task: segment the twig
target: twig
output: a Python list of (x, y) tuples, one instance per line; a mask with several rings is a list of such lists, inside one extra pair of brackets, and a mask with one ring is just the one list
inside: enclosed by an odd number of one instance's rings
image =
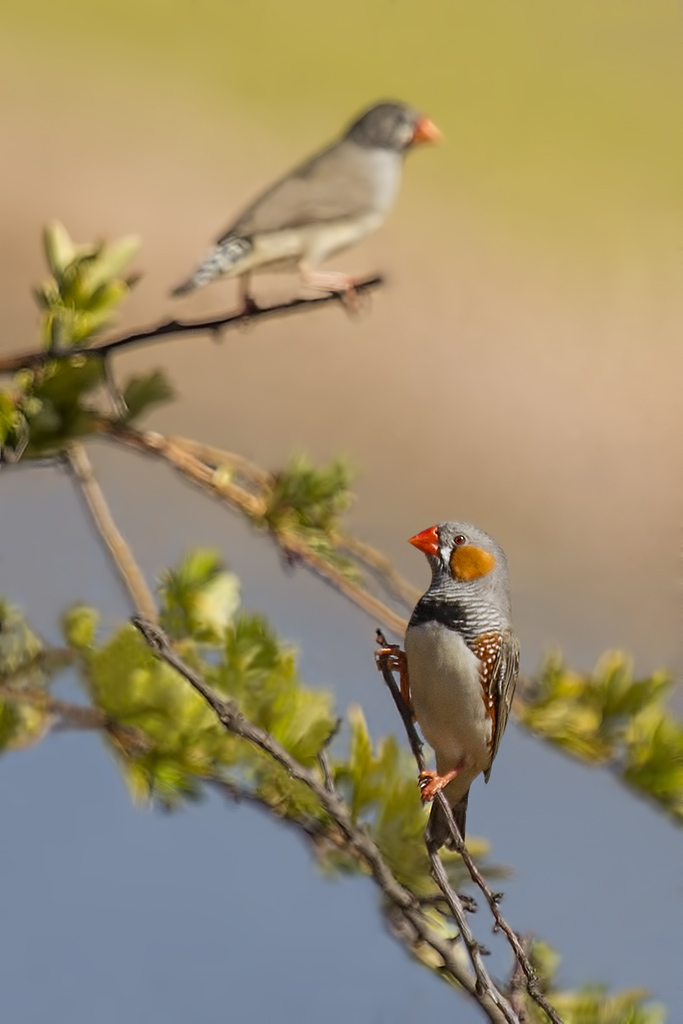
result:
[[(514, 962), (513, 968), (508, 986), (511, 1003), (520, 1020), (520, 1024), (530, 1024), (530, 1019), (525, 1000), (524, 993), (527, 987), (527, 981), (523, 970), (519, 960), (516, 958)], [(521, 939), (525, 954), (528, 954), (531, 944), (531, 939), (528, 935)]]
[(235, 471), (251, 483), (263, 489), (272, 487), (275, 479), (274, 475), (241, 455), (212, 445), (196, 441), (182, 436), (172, 435), (167, 438), (172, 444), (203, 462), (216, 468), (226, 466)]
[(339, 548), (350, 554), (363, 565), (374, 573), (391, 595), (400, 601), (411, 611), (420, 596), (420, 591), (407, 581), (395, 568), (389, 559), (381, 552), (371, 545), (348, 534), (341, 533), (334, 538)]
[(479, 991), (479, 978), (471, 975), (454, 951), (451, 941), (433, 930), (413, 893), (402, 885), (391, 872), (379, 849), (365, 830), (354, 823), (345, 804), (336, 793), (330, 791), (316, 773), (300, 764), (271, 736), (246, 718), (232, 700), (225, 701), (175, 653), (165, 635), (155, 624), (136, 617), (132, 621), (152, 651), (184, 677), (214, 711), (218, 719), (228, 731), (246, 740), (265, 753), (285, 770), (288, 776), (304, 784), (315, 796), (320, 805), (331, 818), (344, 836), (350, 848), (368, 868), (392, 908), (392, 913), (402, 921), (400, 933), (405, 942), (422, 942), (437, 953), (443, 962), (443, 969), (479, 1004), (493, 1024), (519, 1024), (518, 1019), (507, 1003), (493, 987)]
[[(526, 987), (531, 997), (546, 1014), (552, 1024), (563, 1024), (562, 1020), (540, 991), (537, 975), (518, 937), (505, 920), (498, 905), (502, 894), (493, 892), (478, 868), (467, 848), (453, 816), (449, 801), (441, 790), (436, 796), (447, 822), (455, 849), (459, 853), (473, 880), (485, 897), (495, 921), (495, 927), (505, 933), (517, 961), (526, 978)], [(402, 719), (419, 773), (425, 768), (422, 744), (416, 731), (410, 711), (407, 707), (394, 678), (387, 654), (378, 653), (377, 664), (390, 691)], [(434, 871), (441, 863), (435, 849), (428, 848)], [(441, 864), (441, 872), (434, 874), (443, 893), (447, 894), (441, 882), (441, 877), (450, 885)], [(381, 631), (377, 629), (377, 641), (382, 647), (397, 646), (388, 645)]]
[[(71, 359), (76, 356), (93, 355), (103, 357), (121, 349), (151, 343), (173, 335), (178, 336), (202, 332), (211, 332), (215, 334), (242, 326), (248, 322), (269, 319), (297, 312), (308, 311), (333, 302), (343, 302), (343, 298), (336, 293), (331, 293), (312, 298), (299, 298), (286, 302), (257, 308), (246, 317), (243, 311), (227, 314), (217, 318), (188, 321), (170, 320), (149, 328), (111, 339), (89, 347), (76, 347), (59, 351), (33, 350), (0, 358), (0, 374), (11, 373), (21, 369), (34, 367), (53, 360)], [(355, 283), (354, 289), (356, 293), (363, 294), (380, 287), (385, 279), (379, 274)]]
[(129, 411), (125, 400), (115, 381), (111, 362), (106, 359), (102, 359), (102, 369), (105, 388), (109, 396), (114, 414), (118, 419), (123, 419)]
[(265, 511), (265, 503), (237, 484), (222, 478), (210, 467), (182, 447), (160, 433), (149, 431), (140, 431), (102, 419), (98, 424), (99, 432), (104, 436), (125, 446), (166, 461), (193, 483), (224, 501), (231, 507), (252, 519), (259, 519)]
[[(40, 648), (36, 653), (6, 672), (0, 672), (0, 687), (8, 687), (17, 686), (30, 675), (37, 672), (42, 673), (48, 676), (62, 668), (71, 665), (75, 659), (74, 651), (67, 647), (54, 647), (52, 648)], [(4, 628), (0, 618), (0, 631)]]
[[(102, 419), (97, 426), (101, 434), (128, 447), (164, 459), (191, 481), (244, 514), (258, 526), (262, 526), (262, 518), (266, 508), (265, 502), (234, 482), (222, 479), (213, 469), (165, 436), (155, 432), (134, 430)], [(380, 600), (347, 577), (301, 539), (291, 534), (285, 535), (271, 531), (270, 535), (288, 560), (301, 563), (367, 613), (382, 622), (385, 627), (397, 635), (403, 635), (407, 624), (405, 619), (395, 613)]]
[(156, 603), (142, 572), (130, 548), (116, 526), (105, 498), (95, 477), (93, 469), (84, 447), (80, 442), (72, 442), (66, 450), (66, 461), (79, 485), (93, 522), (99, 534), (104, 541), (108, 550), (137, 612), (152, 620), (156, 620), (157, 614)]
[(318, 753), (317, 757), (323, 776), (326, 787), (328, 791), (332, 792), (336, 791), (334, 780), (329, 764), (327, 753), (330, 746), (334, 739), (338, 734), (342, 724), (342, 719), (338, 717), (334, 725)]
[[(421, 593), (401, 575), (386, 556), (373, 546), (350, 535), (340, 533), (331, 535), (332, 541), (340, 551), (345, 551), (364, 567), (371, 571), (390, 595), (412, 609)], [(166, 439), (175, 447), (216, 468), (227, 466), (255, 488), (257, 492), (256, 497), (265, 498), (275, 482), (275, 476), (242, 455), (217, 447), (180, 436), (171, 436)], [(404, 630), (403, 620), (400, 620), (400, 631)], [(398, 620), (394, 625), (399, 626)]]
[(38, 709), (53, 717), (55, 721), (51, 727), (64, 729), (91, 730), (104, 729), (109, 723), (107, 716), (98, 709), (82, 705), (68, 703), (53, 697), (44, 690), (36, 687), (9, 685), (3, 682), (0, 686), (0, 695), (3, 701), (16, 704), (25, 704)]
[(27, 704), (40, 710), (54, 720), (46, 725), (45, 731), (53, 730), (100, 731), (104, 732), (123, 749), (127, 756), (138, 756), (149, 749), (149, 742), (141, 731), (134, 727), (122, 725), (98, 708), (68, 702), (55, 698), (45, 691), (35, 687), (7, 685), (4, 681), (0, 686), (0, 695), (3, 701), (19, 704)]

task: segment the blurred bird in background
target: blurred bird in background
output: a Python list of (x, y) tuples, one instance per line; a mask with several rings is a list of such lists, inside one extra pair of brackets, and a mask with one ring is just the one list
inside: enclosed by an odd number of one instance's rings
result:
[(316, 289), (352, 294), (355, 279), (341, 272), (319, 272), (315, 268), (329, 257), (355, 244), (382, 224), (398, 193), (404, 154), (417, 143), (438, 141), (442, 135), (432, 121), (401, 102), (385, 102), (373, 106), (357, 118), (338, 141), (327, 147), (272, 185), (235, 219), (190, 277), (171, 292), (176, 296), (184, 295), (220, 277), (239, 277), (245, 313), (256, 306), (249, 292), (250, 277), (253, 272), (298, 269), (303, 284)]

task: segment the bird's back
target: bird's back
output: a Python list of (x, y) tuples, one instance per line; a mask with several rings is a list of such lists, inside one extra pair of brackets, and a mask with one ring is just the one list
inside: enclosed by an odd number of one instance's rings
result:
[(396, 154), (379, 150), (370, 153), (346, 139), (342, 144), (330, 147), (282, 178), (253, 202), (222, 235), (217, 244), (235, 237), (247, 238), (257, 234), (300, 228), (321, 223), (340, 221), (386, 211), (396, 193), (400, 178), (401, 160)]

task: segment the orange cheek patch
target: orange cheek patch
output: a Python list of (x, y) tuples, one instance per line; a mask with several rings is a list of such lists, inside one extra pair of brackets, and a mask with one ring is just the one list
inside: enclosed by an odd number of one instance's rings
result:
[(451, 572), (454, 579), (465, 582), (479, 579), (492, 571), (496, 563), (494, 556), (484, 550), (473, 545), (467, 545), (455, 548), (451, 557), (450, 564)]

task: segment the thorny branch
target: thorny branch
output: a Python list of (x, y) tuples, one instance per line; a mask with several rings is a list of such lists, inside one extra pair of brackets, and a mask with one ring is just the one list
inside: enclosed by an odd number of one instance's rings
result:
[[(502, 894), (493, 892), (478, 868), (467, 848), (453, 816), (450, 804), (441, 790), (434, 799), (438, 800), (446, 818), (455, 849), (459, 853), (473, 880), (485, 897), (495, 921), (495, 930), (503, 931), (511, 946), (517, 962), (524, 976), (527, 990), (530, 996), (546, 1014), (552, 1024), (563, 1024), (562, 1020), (540, 991), (537, 975), (519, 938), (507, 923), (500, 910), (499, 904)], [(413, 722), (412, 716), (395, 681), (389, 661), (388, 649), (398, 649), (396, 645), (389, 645), (380, 630), (377, 630), (377, 641), (384, 650), (377, 653), (377, 665), (389, 689), (403, 722), (418, 769), (418, 774), (422, 773), (426, 766), (422, 750), (423, 746)], [(453, 911), (455, 904), (452, 898), (457, 896), (451, 887), (436, 850), (428, 847), (434, 877)]]
[[(228, 731), (246, 740), (265, 753), (283, 768), (290, 777), (304, 784), (313, 794), (345, 839), (348, 848), (366, 865), (390, 905), (389, 915), (398, 933), (407, 944), (424, 943), (440, 956), (443, 966), (441, 970), (451, 976), (479, 1004), (493, 1024), (520, 1024), (518, 1017), (490, 979), (481, 961), (481, 951), (473, 937), (468, 950), (473, 963), (477, 963), (474, 977), (463, 964), (451, 941), (434, 931), (414, 894), (395, 878), (378, 848), (365, 829), (353, 822), (346, 805), (333, 787), (329, 788), (324, 777), (300, 764), (271, 736), (246, 718), (232, 700), (225, 701), (194, 671), (178, 656), (159, 627), (136, 616), (132, 621), (152, 651), (173, 668), (202, 696)], [(463, 942), (469, 930), (463, 909)]]
[[(308, 311), (332, 302), (345, 302), (344, 295), (330, 293), (312, 298), (299, 298), (286, 302), (255, 308), (246, 315), (243, 311), (227, 314), (216, 318), (185, 321), (169, 320), (152, 327), (110, 339), (93, 346), (73, 347), (59, 351), (42, 349), (29, 351), (0, 358), (0, 374), (11, 373), (39, 366), (47, 362), (79, 356), (98, 356), (104, 358), (122, 349), (152, 343), (168, 337), (207, 332), (219, 335), (228, 330), (241, 327), (256, 320), (270, 319), (298, 312)], [(354, 287), (356, 295), (364, 295), (381, 286), (385, 279), (379, 274), (357, 282)]]

